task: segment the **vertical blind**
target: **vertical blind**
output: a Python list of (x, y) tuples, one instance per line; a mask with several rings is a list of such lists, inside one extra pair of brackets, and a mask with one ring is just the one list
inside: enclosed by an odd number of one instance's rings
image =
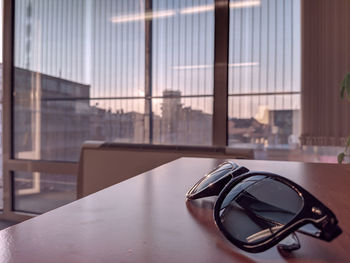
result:
[(301, 142), (305, 145), (343, 145), (345, 138), (350, 132), (350, 103), (340, 99), (339, 91), (342, 80), (346, 72), (350, 72), (350, 32), (349, 28), (350, 22), (350, 1), (346, 0), (325, 0), (321, 1), (317, 0), (302, 1), (302, 98), (301, 102), (302, 106), (302, 129)]
[(14, 150), (16, 158), (27, 159), (64, 160), (77, 160), (82, 142), (88, 140), (102, 140), (125, 143), (143, 143), (193, 145), (211, 145), (213, 105), (214, 47), (214, 0), (189, 1), (185, 0), (49, 0), (15, 0), (14, 61)]

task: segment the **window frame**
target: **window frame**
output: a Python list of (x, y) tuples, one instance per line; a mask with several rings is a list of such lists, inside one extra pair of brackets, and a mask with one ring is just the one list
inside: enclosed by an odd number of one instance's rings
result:
[[(76, 176), (78, 171), (78, 162), (58, 161), (32, 160), (14, 159), (14, 124), (13, 120), (14, 114), (13, 88), (14, 80), (14, 47), (15, 13), (15, 0), (3, 0), (3, 20), (4, 22), (3, 31), (3, 125), (3, 208), (0, 219), (12, 220), (19, 222), (33, 217), (35, 214), (19, 212), (14, 210), (14, 195), (13, 174), (16, 171), (31, 172), (40, 172)], [(212, 142), (211, 147), (226, 147), (228, 142), (228, 131), (227, 127), (228, 111), (228, 81), (229, 37), (229, 0), (215, 0), (214, 33), (214, 76), (213, 99)], [(152, 8), (152, 0), (146, 0), (146, 4), (147, 8)], [(150, 77), (147, 81), (152, 81)], [(151, 98), (153, 94), (148, 94)], [(152, 125), (152, 119), (149, 124)], [(150, 65), (153, 61), (149, 61)], [(145, 40), (147, 42), (147, 35)]]

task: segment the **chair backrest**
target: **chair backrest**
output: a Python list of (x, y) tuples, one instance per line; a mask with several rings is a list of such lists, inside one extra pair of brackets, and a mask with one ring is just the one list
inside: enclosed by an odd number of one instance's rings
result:
[(181, 157), (206, 157), (228, 159), (228, 158), (243, 159), (254, 159), (253, 151), (249, 149), (227, 149), (223, 147), (200, 147), (164, 145), (135, 145), (87, 141), (83, 145), (80, 156), (78, 176), (78, 188), (77, 197), (81, 198), (95, 192), (120, 182), (174, 160)]

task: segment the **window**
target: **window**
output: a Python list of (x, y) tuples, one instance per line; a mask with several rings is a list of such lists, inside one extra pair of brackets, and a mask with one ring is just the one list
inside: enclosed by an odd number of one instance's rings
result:
[[(15, 14), (15, 66), (14, 149), (16, 158), (61, 161), (77, 161), (82, 143), (87, 140), (103, 140), (115, 142), (190, 145), (212, 145), (214, 57), (215, 0), (181, 1), (159, 0), (128, 1), (118, 0), (83, 0), (71, 1), (17, 0)], [(228, 147), (251, 147), (257, 149), (293, 149), (299, 147), (300, 123), (300, 0), (266, 0), (248, 1), (230, 0), (228, 79)]]
[[(213, 146), (213, 140), (221, 146), (254, 148), (256, 159), (286, 159), (310, 161), (334, 161), (338, 148), (325, 149), (301, 146), (299, 140), (301, 129), (300, 95), (301, 35), (301, 0), (230, 0), (226, 1), (204, 0), (73, 0), (16, 0), (14, 13), (13, 70), (14, 77), (9, 88), (4, 102), (5, 116), (12, 125), (4, 132), (10, 139), (4, 145), (7, 160), (13, 167), (5, 167), (6, 172), (4, 176), (9, 188), (14, 181), (13, 200), (7, 194), (6, 210), (30, 211), (40, 213), (74, 199), (76, 183), (69, 175), (74, 175), (82, 143), (87, 140), (99, 140), (123, 143), (150, 144), (200, 145)], [(23, 197), (30, 196), (34, 200), (47, 197), (47, 206), (43, 210), (25, 203)], [(227, 129), (213, 127), (213, 123), (225, 124), (227, 118)], [(60, 204), (50, 197), (67, 196)], [(216, 106), (228, 104), (228, 112), (224, 109)], [(230, 16), (215, 17), (216, 12)], [(218, 41), (228, 36), (230, 41)], [(223, 76), (225, 81), (216, 81)], [(63, 171), (54, 171), (57, 166)], [(5, 39), (8, 46), (10, 41)]]
[(159, 0), (149, 1), (99, 0), (53, 1), (37, 0), (27, 1), (17, 0), (15, 15), (15, 74), (14, 143), (15, 157), (19, 159), (30, 159), (64, 161), (78, 161), (81, 144), (87, 140), (105, 140), (114, 142), (168, 144), (211, 145), (212, 135), (214, 43), (214, 1), (175, 1)]

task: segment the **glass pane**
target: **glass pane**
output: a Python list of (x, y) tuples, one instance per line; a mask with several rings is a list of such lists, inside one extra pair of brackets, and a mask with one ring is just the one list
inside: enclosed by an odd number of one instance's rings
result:
[(56, 175), (34, 172), (35, 173), (21, 172), (13, 172), (14, 202), (14, 210), (33, 213), (43, 213), (69, 203), (76, 200), (76, 176), (62, 175)]
[(15, 53), (14, 144), (16, 158), (77, 161), (81, 146), (85, 140), (104, 140), (137, 143), (145, 143), (144, 125), (145, 95), (144, 89), (145, 49), (145, 36), (144, 19), (139, 19), (144, 13), (144, 1), (102, 0), (51, 1), (41, 0), (26, 1), (17, 0), (15, 14)]
[(228, 121), (229, 137), (229, 147), (249, 147), (262, 149), (266, 148), (293, 149), (299, 146), (300, 126), (300, 40), (301, 33), (300, 28), (300, 0), (294, 0), (276, 1), (272, 0), (244, 1), (230, 0), (230, 32), (229, 55), (229, 117)]
[[(86, 140), (101, 140), (132, 143), (153, 143), (207, 145), (211, 144), (211, 125), (213, 85), (214, 37), (214, 0), (190, 1), (146, 0), (79, 0), (71, 1), (51, 0), (15, 0), (15, 18), (14, 99), (14, 141), (16, 158), (29, 159), (64, 160), (71, 161), (77, 160), (82, 142)], [(179, 122), (176, 129), (164, 130), (164, 123), (168, 122), (164, 116), (159, 105), (167, 98), (169, 94), (179, 94), (181, 107), (170, 108), (182, 112), (173, 119)], [(191, 131), (199, 134), (185, 139), (185, 133)]]

